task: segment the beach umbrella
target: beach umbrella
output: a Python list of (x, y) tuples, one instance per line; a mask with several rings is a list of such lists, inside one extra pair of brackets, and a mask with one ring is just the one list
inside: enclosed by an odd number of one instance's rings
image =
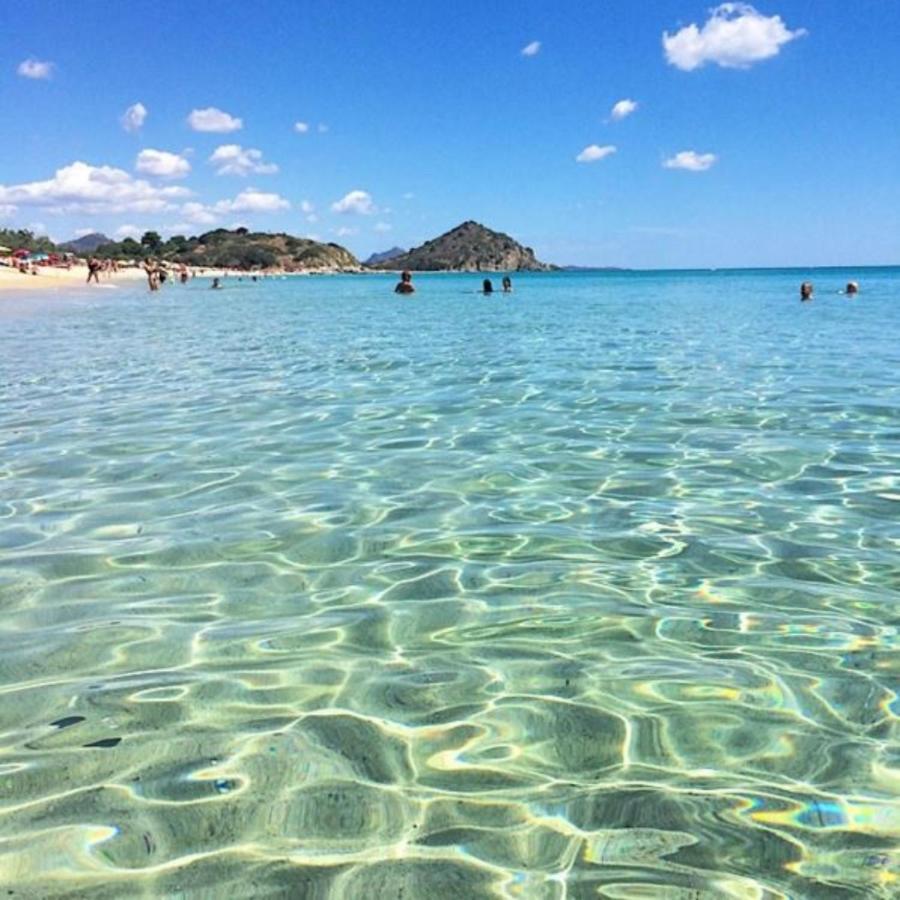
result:
[(11, 248), (10, 248), (0, 245), (0, 254), (8, 253), (12, 252)]

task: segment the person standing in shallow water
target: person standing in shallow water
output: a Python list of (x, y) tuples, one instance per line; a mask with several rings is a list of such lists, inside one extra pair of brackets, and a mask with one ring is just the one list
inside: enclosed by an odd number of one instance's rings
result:
[(148, 258), (143, 262), (143, 267), (147, 276), (149, 289), (152, 293), (159, 289), (159, 271), (157, 266), (153, 260)]
[(483, 293), (486, 295), (493, 293), (493, 287), (491, 279), (484, 279), (483, 284)]
[(806, 281), (801, 284), (800, 291), (800, 296), (801, 302), (811, 301), (813, 298), (813, 286), (811, 282)]
[(415, 292), (415, 288), (412, 283), (412, 277), (410, 271), (403, 271), (401, 275), (401, 279), (395, 287), (394, 292), (400, 294), (411, 294)]
[(91, 283), (92, 279), (99, 284), (99, 273), (102, 267), (101, 261), (94, 257), (90, 257), (88, 264), (88, 270), (87, 284)]
[(502, 288), (504, 293), (512, 293), (512, 283), (511, 279), (508, 275), (503, 277), (502, 284)]

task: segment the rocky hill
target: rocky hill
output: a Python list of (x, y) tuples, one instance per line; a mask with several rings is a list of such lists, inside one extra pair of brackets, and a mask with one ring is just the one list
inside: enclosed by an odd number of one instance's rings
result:
[(388, 250), (371, 254), (363, 263), (366, 266), (374, 266), (380, 263), (387, 262), (403, 255), (408, 251), (399, 247), (395, 247)]
[(59, 249), (77, 254), (78, 255), (90, 254), (96, 251), (98, 247), (111, 242), (111, 239), (102, 233), (97, 232), (84, 235), (66, 242), (59, 245)]
[(265, 269), (277, 268), (287, 271), (329, 271), (352, 272), (361, 270), (360, 262), (349, 251), (337, 244), (319, 242), (282, 233), (249, 232), (245, 227), (232, 230), (218, 229), (194, 237), (174, 236), (163, 242), (155, 232), (146, 233), (139, 242), (129, 239), (99, 248), (98, 255), (105, 257), (137, 259), (149, 256), (177, 263), (210, 268)]
[(403, 255), (371, 266), (380, 269), (407, 269), (413, 271), (483, 271), (487, 272), (527, 270), (532, 271), (548, 270), (554, 268), (537, 260), (531, 248), (523, 247), (508, 235), (493, 231), (474, 221), (467, 221), (448, 232)]

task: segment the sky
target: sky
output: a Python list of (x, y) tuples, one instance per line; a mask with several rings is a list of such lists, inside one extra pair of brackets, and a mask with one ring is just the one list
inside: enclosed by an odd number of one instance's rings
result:
[(888, 264), (900, 262), (900, 133), (895, 115), (900, 91), (900, 18), (895, 0), (762, 0), (756, 5), (688, 0), (457, 0), (450, 4), (405, 0), (128, 1), (23, 0), (0, 30), (0, 227), (26, 227), (60, 241), (95, 229), (117, 238), (153, 229), (170, 236), (239, 225), (339, 242), (360, 257), (394, 246), (412, 247), (470, 218), (511, 235), (549, 263), (640, 268)]

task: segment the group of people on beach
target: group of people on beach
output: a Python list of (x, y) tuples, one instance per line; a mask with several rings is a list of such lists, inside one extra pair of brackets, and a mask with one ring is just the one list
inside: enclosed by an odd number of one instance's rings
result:
[[(143, 267), (147, 276), (149, 289), (152, 292), (158, 291), (161, 286), (166, 282), (172, 273), (169, 272), (169, 268), (164, 261), (157, 261), (151, 258), (144, 260)], [(181, 284), (185, 284), (194, 274), (189, 272), (187, 266), (182, 263), (177, 267), (177, 278)]]
[[(394, 288), (394, 292), (400, 294), (411, 294), (415, 292), (415, 288), (412, 282), (412, 276), (410, 271), (406, 270), (401, 273), (401, 279)], [(490, 295), (495, 291), (491, 279), (485, 278), (482, 283), (482, 287), (481, 294)], [(512, 293), (512, 279), (507, 275), (502, 278), (502, 289), (503, 293)]]
[[(813, 282), (805, 281), (800, 285), (800, 298), (801, 302), (807, 302), (813, 300), (814, 290)], [(854, 281), (849, 281), (844, 289), (838, 292), (849, 297), (856, 296), (859, 292), (859, 287), (858, 283)]]

